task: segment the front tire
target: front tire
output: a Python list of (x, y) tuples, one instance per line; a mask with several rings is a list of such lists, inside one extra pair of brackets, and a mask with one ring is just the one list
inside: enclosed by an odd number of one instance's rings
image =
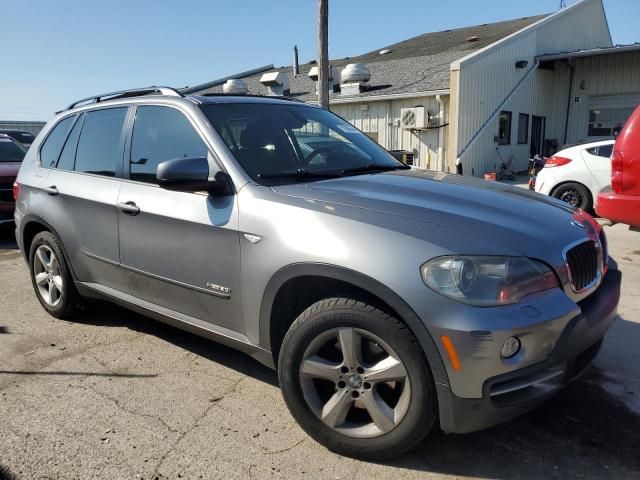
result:
[(44, 309), (51, 315), (57, 318), (64, 319), (70, 318), (82, 308), (82, 298), (75, 287), (74, 282), (57, 238), (52, 232), (44, 231), (36, 235), (31, 244), (29, 258), (30, 275), (37, 298)]
[(285, 401), (294, 418), (311, 437), (336, 453), (358, 458), (376, 460), (396, 457), (416, 446), (430, 431), (436, 420), (436, 399), (433, 378), (416, 339), (406, 326), (397, 319), (371, 306), (352, 299), (332, 298), (316, 302), (301, 314), (291, 326), (285, 337), (280, 351), (278, 369), (280, 384)]

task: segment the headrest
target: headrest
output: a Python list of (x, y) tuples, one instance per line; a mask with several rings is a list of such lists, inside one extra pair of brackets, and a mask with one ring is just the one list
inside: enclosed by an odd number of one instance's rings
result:
[(253, 149), (262, 148), (267, 145), (277, 143), (279, 133), (277, 129), (265, 122), (261, 121), (255, 121), (248, 124), (242, 132), (240, 136), (240, 147), (246, 149)]

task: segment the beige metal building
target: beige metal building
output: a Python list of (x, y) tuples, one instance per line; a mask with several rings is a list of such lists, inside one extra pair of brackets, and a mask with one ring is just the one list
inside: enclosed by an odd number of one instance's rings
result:
[[(549, 154), (566, 144), (612, 137), (640, 100), (640, 45), (613, 47), (602, 0), (585, 0), (553, 14), (425, 34), (356, 57), (331, 60), (330, 108), (390, 150), (405, 150), (414, 153), (414, 165), (441, 171), (455, 171), (456, 162), (461, 163), (465, 174), (478, 176), (498, 169), (502, 161), (512, 158), (515, 170), (526, 170), (529, 158), (536, 153)], [(316, 102), (317, 67), (312, 63), (279, 68), (270, 66), (233, 76), (252, 94), (288, 95), (308, 102)], [(187, 89), (197, 94), (221, 94), (229, 77)]]

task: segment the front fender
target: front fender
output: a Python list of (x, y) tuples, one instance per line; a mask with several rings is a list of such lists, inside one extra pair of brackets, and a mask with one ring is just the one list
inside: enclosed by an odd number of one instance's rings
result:
[(448, 385), (449, 381), (444, 364), (431, 335), (422, 321), (412, 308), (397, 294), (388, 287), (373, 278), (347, 268), (323, 263), (295, 263), (282, 268), (271, 277), (264, 292), (261, 304), (259, 323), (260, 346), (271, 351), (271, 314), (276, 296), (281, 287), (288, 281), (299, 277), (314, 276), (337, 280), (353, 285), (372, 294), (391, 307), (400, 318), (407, 325), (418, 340), (429, 364), (434, 380), (438, 383)]

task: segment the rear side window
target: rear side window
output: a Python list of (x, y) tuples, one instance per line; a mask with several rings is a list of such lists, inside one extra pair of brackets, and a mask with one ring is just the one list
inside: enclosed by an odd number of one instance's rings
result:
[(182, 158), (188, 158), (207, 157), (207, 147), (199, 135), (184, 115), (176, 109), (158, 106), (139, 106), (136, 111), (136, 116), (132, 136), (130, 162), (130, 178), (137, 181), (153, 183), (156, 181), (156, 171), (159, 164), (167, 160)]
[(57, 161), (71, 125), (75, 116), (71, 116), (64, 119), (55, 126), (47, 137), (42, 146), (40, 152), (41, 165), (49, 168), (54, 167)]
[(609, 158), (612, 156), (613, 144), (609, 144), (611, 145), (605, 145), (598, 147), (598, 153), (597, 155), (601, 157)]
[(113, 177), (122, 159), (122, 131), (128, 107), (112, 108), (90, 112), (86, 114), (78, 145), (75, 164), (76, 171)]
[(612, 154), (613, 147), (613, 143), (609, 145), (604, 145), (587, 149), (587, 152), (591, 154), (592, 155), (601, 157), (606, 158), (610, 158)]
[(74, 168), (76, 150), (83, 121), (83, 117), (80, 117), (73, 127), (65, 143), (61, 154), (57, 164), (57, 168), (67, 170), (73, 170)]

